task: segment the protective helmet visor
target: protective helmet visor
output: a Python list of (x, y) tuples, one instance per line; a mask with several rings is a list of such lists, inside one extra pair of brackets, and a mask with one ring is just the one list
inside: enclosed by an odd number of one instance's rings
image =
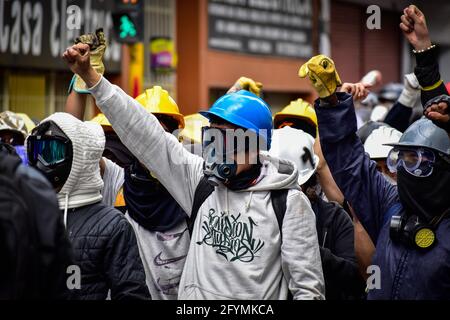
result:
[(30, 136), (28, 139), (28, 155), (29, 161), (33, 166), (39, 161), (46, 166), (52, 166), (63, 162), (67, 159), (71, 157), (71, 152), (70, 141), (66, 140), (56, 137), (46, 137)]
[(387, 159), (387, 165), (390, 171), (394, 173), (397, 172), (398, 168), (402, 167), (410, 174), (417, 177), (427, 177), (432, 174), (434, 165), (436, 160), (435, 155), (432, 151), (421, 148), (417, 149), (413, 148), (402, 148), (394, 147), (389, 153)]

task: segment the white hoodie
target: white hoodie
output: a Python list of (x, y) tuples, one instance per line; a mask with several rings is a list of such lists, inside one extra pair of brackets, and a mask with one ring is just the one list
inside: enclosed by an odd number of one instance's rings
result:
[(104, 133), (100, 125), (92, 122), (84, 122), (67, 113), (55, 113), (41, 122), (53, 121), (67, 136), (72, 142), (73, 159), (70, 174), (63, 187), (57, 195), (60, 209), (65, 211), (65, 218), (67, 209), (76, 208), (99, 202), (102, 198), (101, 191), (103, 187), (103, 180), (101, 180), (99, 162), (105, 146), (105, 138)]
[[(219, 184), (211, 196), (200, 207), (194, 227), (190, 247), (179, 288), (179, 299), (286, 299), (289, 287), (295, 299), (324, 299), (324, 282), (315, 224), (315, 216), (306, 197), (297, 187), (297, 170), (291, 162), (277, 160), (265, 155), (262, 159), (263, 166), (259, 182), (246, 190), (234, 192)], [(148, 113), (133, 99), (124, 93), (121, 89), (102, 78), (97, 85), (90, 89), (99, 107), (109, 120), (121, 140), (129, 149), (156, 177), (190, 216), (193, 204), (194, 192), (203, 174), (203, 159), (186, 151), (173, 135), (165, 132), (154, 116)], [(287, 199), (287, 208), (282, 227), (283, 239), (281, 239), (277, 220), (271, 204), (270, 190), (290, 189)]]

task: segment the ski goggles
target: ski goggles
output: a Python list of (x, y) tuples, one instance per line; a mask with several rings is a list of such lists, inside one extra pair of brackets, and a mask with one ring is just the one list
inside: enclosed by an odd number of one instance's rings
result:
[(70, 141), (64, 139), (60, 139), (55, 137), (46, 137), (30, 136), (27, 141), (28, 157), (30, 163), (34, 165), (39, 161), (46, 166), (52, 166), (63, 162), (67, 159), (71, 157), (71, 145)]
[(402, 167), (410, 174), (417, 177), (427, 177), (432, 174), (434, 165), (436, 160), (435, 155), (432, 151), (421, 148), (417, 149), (413, 148), (402, 148), (394, 147), (389, 153), (386, 161), (389, 169), (393, 173), (397, 172), (398, 168)]

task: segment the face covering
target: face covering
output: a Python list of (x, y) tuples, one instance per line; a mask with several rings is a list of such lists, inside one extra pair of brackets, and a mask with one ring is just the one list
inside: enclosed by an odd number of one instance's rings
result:
[(138, 160), (134, 160), (133, 164), (125, 169), (124, 196), (129, 215), (142, 226), (149, 231), (158, 231), (163, 232), (171, 229), (187, 217), (183, 210), (159, 181), (152, 177), (146, 168), (141, 165)]
[(411, 214), (415, 214), (429, 222), (432, 218), (440, 215), (450, 208), (450, 199), (449, 195), (450, 185), (450, 171), (439, 165), (439, 161), (437, 161), (435, 166), (431, 175), (427, 177), (416, 177), (409, 173), (402, 167), (398, 169), (397, 173), (398, 191), (400, 199), (407, 212)]
[(252, 165), (250, 169), (240, 173), (232, 178), (228, 180), (224, 183), (227, 188), (234, 191), (244, 190), (252, 186), (256, 183), (259, 176), (260, 176), (262, 164), (258, 163), (259, 164)]
[(105, 157), (112, 161), (121, 167), (126, 168), (133, 164), (135, 158), (131, 152), (125, 147), (116, 134), (106, 134), (106, 138), (105, 149), (103, 155)]

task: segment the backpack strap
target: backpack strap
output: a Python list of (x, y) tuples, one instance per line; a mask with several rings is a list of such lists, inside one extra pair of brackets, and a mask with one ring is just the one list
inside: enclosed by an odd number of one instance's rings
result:
[(188, 230), (191, 237), (192, 235), (193, 228), (199, 210), (201, 206), (206, 200), (213, 192), (215, 188), (208, 182), (208, 178), (204, 175), (201, 179), (195, 190), (192, 210), (191, 215), (187, 221)]
[(283, 189), (281, 190), (272, 190), (271, 192), (271, 196), (272, 206), (274, 210), (277, 220), (281, 236), (282, 236), (282, 227), (283, 221), (287, 208), (287, 197), (289, 190), (287, 189)]

